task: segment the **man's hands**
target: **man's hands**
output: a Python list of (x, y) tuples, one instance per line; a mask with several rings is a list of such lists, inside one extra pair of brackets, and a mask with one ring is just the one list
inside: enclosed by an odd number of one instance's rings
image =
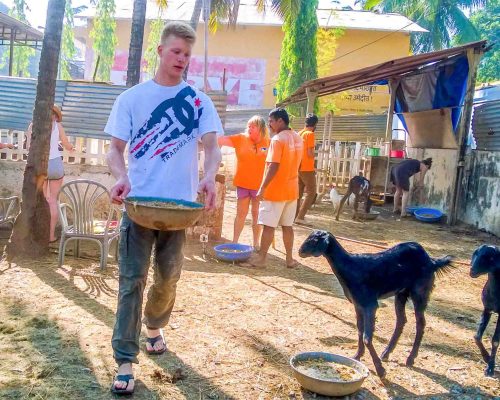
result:
[(215, 177), (205, 176), (200, 182), (198, 188), (198, 193), (203, 194), (205, 201), (205, 208), (208, 210), (214, 210), (216, 207), (216, 192)]
[(112, 203), (122, 205), (123, 201), (127, 196), (131, 189), (130, 182), (127, 175), (125, 175), (117, 180), (115, 184), (111, 189), (111, 194), (110, 192)]

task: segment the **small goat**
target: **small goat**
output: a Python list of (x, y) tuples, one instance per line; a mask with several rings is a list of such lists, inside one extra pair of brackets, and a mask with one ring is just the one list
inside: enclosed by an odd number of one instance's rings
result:
[(388, 250), (374, 254), (351, 254), (344, 250), (332, 234), (325, 231), (314, 231), (303, 243), (299, 251), (301, 257), (316, 256), (325, 256), (339, 281), (347, 298), (354, 306), (357, 318), (358, 338), (358, 349), (354, 358), (359, 360), (363, 356), (366, 344), (372, 358), (377, 374), (382, 378), (386, 373), (372, 342), (375, 326), (375, 318), (379, 299), (395, 296), (396, 326), (389, 343), (382, 354), (382, 360), (386, 360), (397, 344), (406, 322), (405, 305), (410, 296), (414, 305), (416, 320), (416, 335), (412, 350), (406, 362), (406, 366), (412, 366), (417, 355), (422, 339), (426, 322), (424, 313), (434, 285), (435, 274), (446, 271), (451, 260), (449, 256), (438, 259), (431, 258), (420, 244), (412, 242), (399, 244)]
[[(484, 360), (487, 364), (485, 371), (485, 376), (493, 376), (495, 369), (495, 361), (500, 339), (500, 248), (489, 245), (482, 245), (474, 251), (472, 257), (470, 275), (473, 279), (487, 272), (488, 278), (482, 292), (482, 300), (484, 308), (479, 324), (477, 332), (474, 338)], [(488, 354), (482, 342), (482, 337), (493, 312), (499, 314), (495, 330), (492, 339), (492, 347), (491, 354)]]
[[(338, 193), (334, 185), (331, 185), (330, 196), (330, 201), (332, 202), (333, 208), (333, 212), (335, 213), (338, 209), (341, 201), (344, 196)], [(352, 200), (353, 204), (355, 198), (354, 194), (350, 194), (352, 195), (347, 199), (347, 204), (349, 205)]]
[(372, 202), (370, 198), (370, 192), (371, 186), (369, 180), (362, 176), (358, 175), (353, 177), (349, 182), (348, 189), (346, 193), (340, 202), (337, 212), (336, 219), (338, 222), (340, 213), (345, 202), (353, 193), (355, 197), (354, 202), (354, 217), (358, 209), (358, 205), (360, 201), (364, 201), (365, 205), (365, 213), (369, 213), (371, 208)]

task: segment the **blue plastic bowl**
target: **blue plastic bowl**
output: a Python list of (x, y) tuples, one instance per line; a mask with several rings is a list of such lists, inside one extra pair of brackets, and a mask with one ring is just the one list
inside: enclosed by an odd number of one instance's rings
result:
[(431, 223), (440, 221), (442, 217), (444, 214), (440, 211), (436, 209), (428, 208), (420, 208), (414, 211), (414, 213), (415, 217), (420, 221), (425, 222), (429, 222)]
[(235, 261), (244, 261), (250, 258), (253, 251), (253, 247), (248, 245), (233, 243), (228, 243), (215, 246), (214, 249), (217, 258), (224, 261), (234, 262)]
[(421, 207), (417, 206), (411, 206), (406, 208), (407, 213), (411, 214), (413, 215), (415, 211), (421, 209)]

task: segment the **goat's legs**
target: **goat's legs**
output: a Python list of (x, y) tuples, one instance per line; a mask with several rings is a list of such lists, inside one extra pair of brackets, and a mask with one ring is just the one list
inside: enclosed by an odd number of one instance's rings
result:
[(497, 351), (499, 346), (500, 334), (500, 316), (497, 321), (497, 325), (496, 326), (495, 331), (492, 337), (492, 348), (490, 357), (487, 368), (485, 371), (485, 375), (488, 376), (493, 376), (495, 371), (495, 360)]
[(353, 208), (354, 210), (353, 217), (351, 218), (355, 219), (358, 211), (359, 203), (359, 195), (357, 194), (355, 194), (355, 198)]
[(397, 344), (400, 337), (403, 331), (404, 325), (406, 324), (407, 320), (405, 312), (405, 305), (407, 301), (408, 297), (408, 292), (401, 292), (403, 293), (398, 293), (395, 297), (396, 328), (393, 334), (388, 345), (381, 355), (381, 359), (384, 361), (388, 360), (389, 356), (394, 349)]
[(413, 366), (415, 358), (418, 356), (419, 347), (420, 347), (423, 336), (425, 330), (426, 322), (424, 311), (425, 311), (425, 306), (423, 309), (417, 306), (414, 301), (415, 308), (416, 326), (416, 333), (414, 343), (412, 349), (408, 358), (407, 357), (406, 365), (410, 367)]
[(363, 310), (364, 316), (364, 343), (369, 351), (376, 370), (377, 374), (380, 378), (384, 377), (386, 373), (385, 369), (382, 365), (381, 361), (372, 343), (375, 326), (375, 319), (377, 306), (370, 308), (366, 308)]
[(341, 200), (339, 205), (338, 206), (337, 214), (335, 219), (337, 220), (335, 221), (339, 221), (339, 216), (344, 204), (352, 193), (353, 193), (350, 187), (347, 192)]
[(359, 361), (364, 354), (365, 352), (365, 346), (363, 341), (364, 327), (364, 318), (362, 310), (358, 308), (355, 309), (357, 321), (358, 337), (358, 346), (357, 351), (353, 358)]
[(485, 348), (482, 342), (482, 338), (485, 330), (490, 320), (491, 316), (491, 311), (485, 309), (482, 314), (481, 317), (476, 335), (474, 336), (475, 342), (479, 349), (482, 357), (485, 362), (488, 363), (490, 358), (490, 355)]

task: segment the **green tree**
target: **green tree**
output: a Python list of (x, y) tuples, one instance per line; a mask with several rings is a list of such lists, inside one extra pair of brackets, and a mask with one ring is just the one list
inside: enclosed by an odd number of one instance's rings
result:
[[(26, 77), (30, 77), (29, 68), (29, 62), (31, 57), (35, 55), (35, 50), (27, 46), (19, 45), (14, 46), (13, 59), (13, 67), (12, 76)], [(29, 10), (26, 0), (14, 0), (13, 5), (9, 12), (9, 15), (28, 25), (30, 25), (26, 17), (26, 10)], [(3, 67), (9, 63), (9, 52), (7, 51), (2, 54), (1, 66)]]
[(64, 24), (63, 28), (61, 46), (60, 75), (61, 79), (67, 80), (71, 80), (70, 67), (70, 61), (74, 58), (76, 54), (76, 50), (74, 42), (74, 10), (72, 7), (72, 0), (66, 0)]
[(478, 82), (490, 82), (500, 80), (500, 51), (497, 46), (500, 45), (500, 0), (489, 0), (484, 8), (476, 11), (471, 16), (471, 20), (481, 35), (481, 38), (488, 40), (489, 44), (494, 44), (494, 47), (488, 52), (484, 54), (479, 69), (477, 78)]
[(127, 76), (126, 85), (130, 87), (135, 85), (140, 82), (141, 63), (145, 21), (146, 19), (147, 0), (134, 0), (133, 13), (132, 17), (131, 32), (127, 70)]
[(111, 69), (114, 61), (115, 48), (117, 43), (116, 30), (116, 22), (114, 16), (116, 7), (114, 0), (97, 0), (96, 17), (94, 20), (94, 25), (90, 35), (93, 40), (93, 48), (96, 55), (96, 60), (94, 77), (98, 80), (103, 81), (109, 81)]
[(155, 75), (158, 64), (158, 60), (157, 47), (161, 37), (161, 33), (163, 29), (164, 25), (163, 17), (163, 13), (167, 6), (167, 2), (164, 0), (157, 0), (158, 12), (157, 18), (150, 23), (150, 30), (147, 43), (147, 47), (145, 51), (144, 58), (146, 62), (144, 69), (151, 76)]
[[(283, 27), (285, 34), (282, 46), (280, 58), (280, 68), (277, 86), (277, 100), (281, 101), (289, 96), (305, 81), (317, 78), (317, 35), (318, 25), (316, 11), (318, 4), (318, 0), (311, 0), (307, 1), (302, 1), (297, 15), (286, 15)], [(303, 107), (300, 105), (289, 107), (290, 113), (295, 114), (300, 113)]]
[[(332, 67), (338, 45), (338, 40), (345, 32), (345, 30), (341, 28), (319, 28), (317, 34), (317, 52), (318, 74), (318, 78), (322, 78), (327, 76), (332, 75)], [(322, 115), (329, 111), (337, 111), (338, 109), (335, 104), (334, 96), (331, 95), (318, 98), (319, 105), (317, 112)]]
[(52, 115), (51, 108), (54, 102), (56, 81), (62, 33), (65, 4), (65, 0), (49, 0), (43, 42), (40, 59), (37, 89), (33, 118), (32, 139), (24, 174), (22, 192), (21, 212), (16, 219), (11, 237), (6, 248), (7, 259), (10, 261), (20, 256), (35, 258), (48, 252), (49, 238), (49, 221), (50, 217), (48, 205), (43, 192), (43, 183), (47, 176), (47, 167), (48, 163), (52, 122)]
[(385, 12), (395, 12), (403, 15), (429, 31), (428, 33), (413, 33), (411, 37), (412, 48), (415, 53), (434, 51), (451, 47), (455, 39), (458, 44), (470, 42), (479, 39), (479, 34), (473, 24), (466, 16), (465, 11), (472, 11), (487, 4), (487, 0), (435, 0), (431, 1), (427, 0), (362, 0), (365, 9), (371, 9), (375, 8)]

